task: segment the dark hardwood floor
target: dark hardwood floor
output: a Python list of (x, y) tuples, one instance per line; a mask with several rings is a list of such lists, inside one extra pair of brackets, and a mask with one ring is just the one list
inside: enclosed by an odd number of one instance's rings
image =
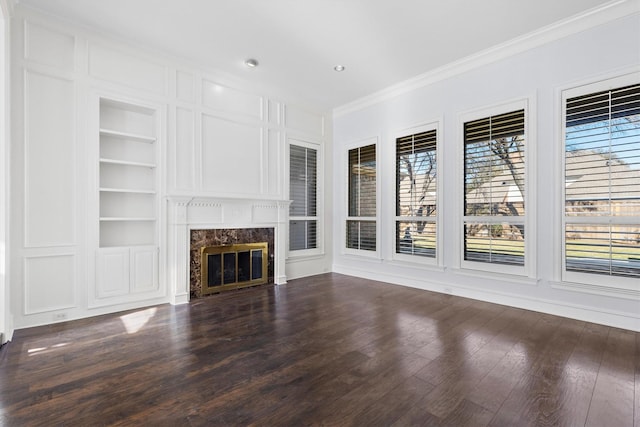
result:
[(295, 280), (284, 286), (267, 286), (203, 298), (181, 306), (161, 306), (42, 327), (16, 331), (13, 341), (0, 350), (0, 426), (58, 425), (73, 426), (124, 425), (211, 426), (224, 425), (299, 426), (307, 425), (412, 426), (640, 426), (640, 334), (633, 332), (451, 296), (333, 274)]

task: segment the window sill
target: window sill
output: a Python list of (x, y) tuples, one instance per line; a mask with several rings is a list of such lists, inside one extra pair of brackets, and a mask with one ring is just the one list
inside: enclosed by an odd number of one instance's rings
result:
[(325, 253), (302, 254), (298, 254), (292, 255), (291, 252), (286, 260), (287, 263), (303, 262), (323, 259), (325, 257)]
[(521, 285), (532, 286), (537, 286), (539, 281), (538, 279), (516, 274), (508, 273), (491, 272), (487, 271), (461, 268), (452, 268), (448, 270), (457, 275), (473, 277), (484, 279), (498, 280), (503, 282), (507, 282)]
[(353, 259), (360, 259), (367, 260), (382, 261), (381, 257), (377, 251), (366, 251), (362, 250), (344, 249), (342, 253), (343, 256), (352, 258)]
[(437, 264), (433, 258), (421, 259), (410, 259), (406, 257), (394, 257), (388, 261), (388, 264), (396, 266), (422, 270), (443, 273), (445, 272), (446, 268)]
[(562, 281), (550, 281), (551, 288), (568, 291), (592, 294), (610, 297), (634, 300), (640, 300), (640, 289), (629, 289), (603, 285), (599, 285)]

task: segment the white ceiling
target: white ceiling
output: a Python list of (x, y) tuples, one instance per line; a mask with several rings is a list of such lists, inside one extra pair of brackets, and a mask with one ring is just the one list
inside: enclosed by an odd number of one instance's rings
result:
[[(198, 65), (238, 76), (259, 86), (275, 88), (286, 96), (317, 107), (329, 109), (340, 106), (410, 78), (611, 1), (609, 0), (18, 0), (23, 4), (34, 7), (140, 46), (144, 46), (186, 59)], [(261, 65), (253, 70), (245, 67), (242, 62), (248, 57), (256, 58)], [(347, 69), (339, 74), (332, 69), (338, 63)]]

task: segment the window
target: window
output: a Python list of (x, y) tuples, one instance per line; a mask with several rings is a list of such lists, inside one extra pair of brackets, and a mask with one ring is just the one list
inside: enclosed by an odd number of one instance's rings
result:
[(523, 267), (525, 263), (525, 110), (519, 109), (508, 113), (487, 116), (464, 123), (464, 237), (463, 260), (477, 263), (494, 264)]
[[(632, 85), (616, 86), (623, 80), (617, 80), (570, 90), (563, 93), (564, 123), (564, 197), (563, 238), (564, 280), (586, 282), (596, 279), (600, 283), (609, 281), (602, 276), (613, 276), (611, 283), (620, 284), (623, 278), (636, 278), (640, 278), (640, 84), (635, 81)], [(609, 86), (603, 91), (603, 84)]]
[(290, 189), (289, 196), (292, 201), (290, 206), (289, 251), (296, 251), (314, 249), (318, 248), (317, 185), (317, 175), (318, 151), (311, 147), (290, 144), (290, 156), (289, 181)]
[(424, 132), (396, 138), (396, 199), (395, 250), (397, 254), (413, 255), (432, 258), (436, 258), (437, 216), (437, 169), (436, 154), (437, 132), (435, 128)]
[(348, 215), (346, 223), (346, 248), (367, 251), (377, 251), (376, 231), (376, 196), (377, 190), (376, 145), (373, 144), (352, 149), (348, 151)]

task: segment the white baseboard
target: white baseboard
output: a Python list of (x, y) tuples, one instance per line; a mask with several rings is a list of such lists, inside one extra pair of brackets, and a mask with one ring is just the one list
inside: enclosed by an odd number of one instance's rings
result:
[(185, 304), (189, 303), (190, 299), (190, 295), (188, 293), (185, 293), (181, 294), (173, 295), (171, 299), (171, 304), (174, 305), (178, 305)]
[(12, 340), (14, 331), (13, 325), (13, 321), (12, 317), (9, 317), (8, 322), (7, 329), (4, 333), (0, 333), (0, 345), (2, 345)]

